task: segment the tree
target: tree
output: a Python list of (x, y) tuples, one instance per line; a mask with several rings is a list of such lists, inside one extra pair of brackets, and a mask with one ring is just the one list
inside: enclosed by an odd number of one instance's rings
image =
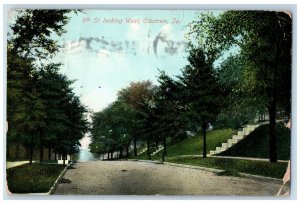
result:
[(210, 14), (204, 14), (200, 15), (200, 19), (191, 24), (191, 34), (195, 36), (198, 44), (205, 49), (215, 51), (215, 56), (220, 56), (225, 52), (235, 47), (239, 48), (242, 55), (246, 57), (247, 63), (249, 65), (248, 74), (251, 74), (252, 79), (245, 82), (245, 85), (251, 85), (251, 96), (260, 98), (264, 107), (268, 110), (270, 118), (270, 162), (277, 162), (276, 137), (276, 131), (275, 126), (278, 107), (282, 107), (288, 114), (290, 110), (291, 70), (291, 17), (286, 12), (266, 11), (227, 11), (218, 16)]
[(71, 91), (70, 86), (73, 82), (67, 79), (65, 75), (59, 74), (59, 70), (60, 64), (49, 64), (41, 69), (39, 72), (39, 91), (40, 89), (42, 99), (45, 101), (46, 109), (46, 120), (47, 126), (42, 130), (43, 134), (41, 135), (40, 142), (40, 161), (44, 160), (43, 159), (43, 150), (45, 145), (50, 149), (56, 147), (56, 151), (58, 151), (58, 146), (62, 145), (61, 138), (69, 129), (69, 117), (66, 111), (70, 108), (70, 104), (74, 95)]
[(48, 58), (53, 56), (58, 51), (59, 47), (56, 41), (52, 39), (51, 35), (55, 34), (60, 36), (65, 32), (64, 27), (70, 19), (67, 15), (68, 13), (73, 12), (77, 13), (80, 10), (70, 10), (62, 9), (58, 10), (42, 9), (27, 9), (25, 10), (19, 10), (14, 24), (10, 26), (12, 32), (12, 38), (9, 40), (12, 44), (12, 52), (20, 55), (37, 59), (42, 58)]
[(45, 106), (44, 102), (41, 98), (38, 86), (37, 74), (33, 67), (32, 61), (26, 58), (22, 57), (12, 54), (9, 49), (8, 54), (8, 62), (7, 66), (8, 74), (8, 92), (7, 96), (8, 102), (8, 121), (11, 126), (8, 132), (8, 137), (11, 138), (10, 136), (15, 135), (14, 141), (16, 141), (20, 138), (22, 143), (28, 144), (30, 150), (29, 155), (30, 164), (32, 164), (33, 149), (35, 145), (35, 139), (39, 138), (41, 133), (41, 129), (46, 125), (45, 120), (46, 115), (45, 112)]
[[(16, 18), (15, 23), (10, 26), (12, 32), (8, 40), (8, 63), (7, 67), (8, 75), (8, 89), (7, 93), (8, 105), (8, 121), (9, 125), (8, 138), (8, 142), (20, 142), (29, 146), (30, 152), (30, 165), (32, 162), (33, 147), (39, 143), (35, 142), (40, 138), (40, 160), (42, 160), (43, 154), (44, 131), (46, 129), (46, 122), (50, 113), (47, 107), (47, 100), (44, 100), (45, 93), (43, 93), (40, 72), (44, 65), (36, 61), (42, 59), (49, 59), (57, 52), (59, 47), (53, 39), (51, 35), (55, 34), (59, 36), (64, 32), (63, 26), (69, 21), (67, 14), (73, 10), (20, 10)], [(59, 126), (57, 123), (55, 127)]]
[(90, 146), (92, 152), (104, 154), (105, 153), (111, 153), (116, 151), (120, 151), (120, 157), (124, 156), (123, 155), (123, 150), (125, 147), (128, 157), (128, 150), (131, 140), (132, 140), (133, 128), (132, 112), (124, 102), (117, 100), (111, 104), (106, 108), (102, 111), (95, 113), (92, 118), (93, 121), (91, 131), (92, 142)]
[(164, 155), (167, 155), (167, 146), (166, 141), (167, 137), (169, 137), (176, 141), (177, 138), (181, 139), (185, 132), (184, 125), (185, 121), (183, 120), (184, 114), (184, 107), (181, 103), (181, 98), (182, 84), (168, 76), (167, 76), (165, 72), (161, 71), (158, 77), (159, 86), (157, 87), (154, 98), (155, 103), (154, 109), (156, 118), (155, 119), (155, 126), (154, 124), (155, 135), (159, 137), (163, 141), (164, 151)]
[(218, 114), (220, 110), (220, 101), (222, 93), (220, 88), (211, 63), (209, 63), (203, 50), (198, 48), (192, 47), (189, 53), (188, 59), (189, 63), (182, 71), (182, 76), (179, 76), (180, 81), (184, 86), (184, 90), (188, 114), (196, 126), (200, 126), (202, 131), (203, 137), (203, 158), (207, 157), (206, 156), (206, 131), (208, 127), (209, 123), (215, 121)]
[(16, 143), (17, 148), (16, 149), (16, 157), (18, 157), (18, 149), (20, 143), (25, 145), (26, 141), (26, 136), (22, 133), (21, 128), (17, 123), (21, 122), (24, 115), (22, 111), (23, 109), (23, 99), (25, 96), (24, 92), (25, 86), (30, 78), (28, 78), (28, 73), (24, 70), (32, 70), (32, 62), (28, 59), (13, 55), (8, 49), (7, 57), (8, 55), (7, 64), (7, 119), (9, 127), (7, 134), (7, 154), (9, 151), (9, 145)]
[[(253, 75), (245, 57), (239, 54), (231, 55), (225, 60), (221, 63), (217, 70), (217, 77), (219, 82), (224, 89), (226, 99), (221, 112), (218, 117), (219, 123), (225, 123), (227, 127), (231, 127), (236, 129), (239, 128), (246, 123), (254, 119), (259, 114), (263, 114), (266, 112), (265, 108), (262, 104), (261, 98), (253, 96), (248, 93), (252, 91), (251, 86)], [(248, 82), (247, 86), (245, 82)]]
[[(119, 91), (118, 96), (118, 100), (123, 101), (132, 109), (132, 114), (134, 114), (136, 119), (134, 122), (134, 127), (135, 129), (133, 134), (134, 146), (134, 156), (137, 156), (137, 147), (136, 143), (138, 138), (141, 138), (145, 131), (142, 130), (142, 127), (145, 128), (149, 125), (148, 120), (146, 118), (150, 115), (146, 115), (150, 112), (150, 107), (152, 107), (154, 102), (153, 99), (154, 94), (153, 89), (154, 91), (154, 85), (149, 81), (142, 81), (140, 82), (131, 82), (129, 86)], [(149, 148), (149, 140), (147, 140), (148, 146)], [(146, 137), (150, 139), (150, 135), (149, 137)]]

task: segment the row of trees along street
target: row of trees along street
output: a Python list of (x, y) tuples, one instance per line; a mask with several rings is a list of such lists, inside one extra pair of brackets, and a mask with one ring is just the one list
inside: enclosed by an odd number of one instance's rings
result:
[[(33, 153), (34, 149), (40, 149), (40, 161), (44, 159), (43, 148), (47, 148), (58, 154), (62, 154), (65, 160), (67, 154), (71, 154), (78, 150), (79, 141), (88, 130), (88, 123), (86, 118), (87, 112), (87, 108), (81, 104), (79, 99), (72, 90), (71, 86), (73, 82), (64, 75), (59, 72), (61, 64), (57, 64), (49, 63), (49, 61), (59, 50), (59, 46), (56, 41), (52, 39), (51, 35), (55, 34), (60, 37), (65, 31), (64, 26), (70, 20), (68, 16), (70, 12), (78, 12), (74, 10), (19, 10), (14, 23), (10, 25), (10, 29), (8, 34), (7, 53), (7, 119), (8, 123), (7, 142), (7, 151), (12, 144), (25, 146), (29, 151), (29, 159), (31, 165), (33, 158)], [(49, 150), (49, 160), (51, 156)]]
[(112, 152), (119, 151), (121, 157), (124, 148), (128, 151), (129, 145), (133, 140), (134, 148), (133, 155), (137, 156), (136, 140), (143, 140), (147, 142), (148, 155), (150, 159), (151, 144), (161, 142), (164, 146), (164, 154), (167, 155), (167, 137), (173, 142), (180, 141), (187, 137), (187, 131), (203, 134), (203, 157), (206, 157), (206, 133), (209, 123), (217, 127), (238, 127), (253, 119), (260, 113), (268, 113), (270, 118), (269, 142), (270, 162), (277, 162), (276, 137), (275, 123), (279, 112), (289, 116), (291, 107), (291, 33), (292, 29), (291, 18), (288, 13), (271, 11), (225, 11), (218, 15), (211, 12), (201, 12), (196, 20), (190, 23), (188, 36), (189, 42), (188, 55), (188, 63), (182, 70), (179, 76), (171, 77), (161, 70), (159, 73), (157, 86), (149, 81), (131, 82), (129, 86), (119, 91), (117, 100), (102, 111), (94, 113), (91, 131), (91, 151), (100, 154), (109, 153), (112, 159)]

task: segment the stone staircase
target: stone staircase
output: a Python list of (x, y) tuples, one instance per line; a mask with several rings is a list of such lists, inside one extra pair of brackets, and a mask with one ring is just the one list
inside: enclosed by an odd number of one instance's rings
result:
[(143, 149), (143, 150), (136, 155), (138, 156), (142, 154), (147, 151), (147, 147), (146, 147), (144, 148)]
[(161, 145), (159, 145), (157, 150), (155, 152), (151, 153), (151, 156), (154, 156), (155, 155), (164, 149), (165, 148)]
[[(156, 155), (158, 153), (164, 149), (165, 148), (161, 145), (159, 145), (158, 148), (159, 149), (157, 149), (149, 155), (153, 156)], [(147, 147), (145, 147), (142, 151), (138, 153), (138, 156), (142, 154), (147, 151)]]
[(220, 147), (215, 147), (217, 148), (213, 151), (210, 151), (210, 155), (212, 155), (220, 153), (226, 150), (236, 144), (247, 136), (258, 127), (265, 123), (261, 123), (259, 124), (251, 125), (247, 125), (247, 126), (242, 129), (244, 130), (238, 131), (237, 135), (233, 135), (231, 139), (228, 139), (226, 143), (222, 143), (222, 146)]

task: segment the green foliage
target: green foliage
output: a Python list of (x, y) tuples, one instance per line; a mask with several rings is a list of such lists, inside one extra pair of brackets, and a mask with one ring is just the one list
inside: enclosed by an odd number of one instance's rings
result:
[(186, 108), (186, 113), (195, 129), (202, 130), (203, 134), (203, 157), (206, 157), (206, 130), (208, 127), (209, 123), (215, 122), (222, 106), (223, 100), (223, 91), (216, 77), (216, 74), (211, 62), (209, 60), (207, 56), (210, 53), (205, 53), (203, 49), (191, 46), (188, 59), (189, 63), (182, 71), (182, 76), (179, 76), (180, 81), (184, 86), (183, 90), (185, 99), (184, 103)]
[(36, 59), (43, 58), (48, 58), (55, 55), (59, 48), (58, 43), (51, 38), (53, 34), (60, 36), (65, 32), (64, 27), (70, 19), (67, 14), (71, 12), (79, 12), (76, 10), (66, 10), (62, 9), (58, 10), (36, 9), (25, 9), (23, 10), (19, 10), (16, 20), (14, 24), (9, 26), (13, 30), (12, 37), (9, 44), (12, 48), (13, 52), (27, 57), (31, 57)]
[(186, 123), (187, 118), (184, 117), (184, 107), (182, 103), (182, 92), (183, 86), (177, 81), (166, 75), (166, 73), (160, 70), (160, 74), (158, 77), (159, 86), (157, 88), (155, 92), (154, 99), (154, 104), (155, 104), (153, 108), (155, 116), (154, 120), (154, 132), (156, 141), (160, 141), (164, 144), (164, 148), (165, 156), (167, 153), (167, 144), (166, 140), (168, 136), (172, 141), (180, 141), (186, 138), (187, 122)]
[(13, 193), (41, 193), (48, 192), (64, 168), (64, 166), (60, 165), (39, 164), (35, 163), (31, 165), (27, 164), (8, 169), (7, 170), (7, 183), (9, 191)]
[(250, 94), (252, 85), (255, 81), (253, 78), (253, 73), (246, 64), (246, 58), (240, 55), (230, 55), (226, 60), (222, 62), (220, 66), (217, 70), (217, 75), (218, 79), (223, 87), (225, 88), (226, 98), (224, 105), (221, 112), (218, 117), (218, 123), (223, 125), (237, 129), (238, 128), (252, 120), (259, 114), (265, 113), (266, 111), (261, 97), (254, 97)]
[[(9, 129), (7, 135), (8, 144), (15, 143), (19, 143), (23, 144), (31, 150), (35, 147), (39, 146), (41, 152), (40, 156), (42, 160), (42, 151), (45, 146), (63, 154), (72, 153), (78, 148), (79, 141), (88, 130), (88, 125), (86, 117), (87, 110), (80, 102), (73, 92), (71, 86), (73, 81), (68, 80), (66, 76), (59, 73), (60, 64), (44, 64), (38, 61), (38, 60), (51, 58), (58, 50), (58, 45), (52, 38), (53, 34), (61, 35), (64, 31), (63, 26), (68, 22), (69, 18), (67, 15), (72, 10), (27, 10), (19, 10), (15, 23), (10, 25), (12, 32), (8, 40), (7, 79), (7, 117)], [(30, 151), (30, 160), (32, 160), (32, 151)]]
[(189, 64), (182, 71), (182, 76), (179, 76), (180, 81), (184, 86), (184, 90), (185, 104), (187, 108), (188, 114), (194, 121), (195, 125), (206, 124), (215, 121), (217, 115), (218, 115), (221, 104), (221, 99), (222, 93), (221, 87), (219, 87), (215, 72), (211, 64), (207, 60), (204, 51), (201, 49), (192, 47), (188, 58)]
[(201, 14), (200, 19), (190, 24), (191, 30), (190, 35), (194, 37), (197, 44), (208, 53), (212, 53), (216, 60), (226, 52), (230, 51), (234, 46), (240, 49), (239, 53), (245, 60), (242, 77), (239, 84), (235, 88), (238, 94), (237, 98), (247, 96), (244, 102), (249, 106), (256, 107), (259, 103), (259, 111), (263, 111), (268, 110), (270, 117), (270, 161), (276, 162), (276, 136), (275, 121), (278, 110), (284, 110), (287, 115), (290, 115), (291, 97), (291, 30), (292, 26), (291, 22), (291, 18), (286, 12), (266, 11), (227, 11), (215, 17), (212, 13)]
[(118, 150), (121, 148), (128, 147), (132, 139), (132, 135), (134, 134), (135, 123), (134, 118), (134, 114), (133, 110), (122, 101), (117, 101), (113, 103), (108, 107), (100, 112), (95, 113), (92, 118), (93, 122), (91, 130), (91, 135), (92, 143), (90, 144), (91, 152), (101, 154), (109, 152)]

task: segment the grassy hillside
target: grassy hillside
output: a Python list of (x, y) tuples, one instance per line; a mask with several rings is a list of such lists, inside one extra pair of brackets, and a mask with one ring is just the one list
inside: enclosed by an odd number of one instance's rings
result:
[[(167, 146), (167, 156), (170, 157), (174, 157), (184, 155), (201, 155), (203, 150), (202, 148), (203, 146), (202, 135), (198, 135), (184, 140), (179, 143), (173, 145)], [(207, 133), (207, 152), (208, 154), (210, 150), (214, 150), (216, 146), (220, 146), (223, 142), (227, 141), (227, 139), (231, 138), (235, 131), (231, 129), (217, 129), (219, 130), (214, 130)], [(146, 152), (144, 153), (137, 158), (139, 159), (148, 159), (147, 153)], [(151, 158), (157, 160), (161, 159), (161, 155), (162, 151), (156, 155)]]
[[(254, 130), (253, 132), (244, 139), (226, 151), (218, 154), (224, 156), (235, 156), (246, 157), (265, 158), (269, 158), (269, 124), (263, 125)], [(283, 123), (278, 123), (276, 127), (277, 131), (277, 153), (278, 159), (285, 160), (289, 160), (290, 156), (291, 148), (290, 149), (291, 141), (291, 137), (290, 130), (284, 127)]]

